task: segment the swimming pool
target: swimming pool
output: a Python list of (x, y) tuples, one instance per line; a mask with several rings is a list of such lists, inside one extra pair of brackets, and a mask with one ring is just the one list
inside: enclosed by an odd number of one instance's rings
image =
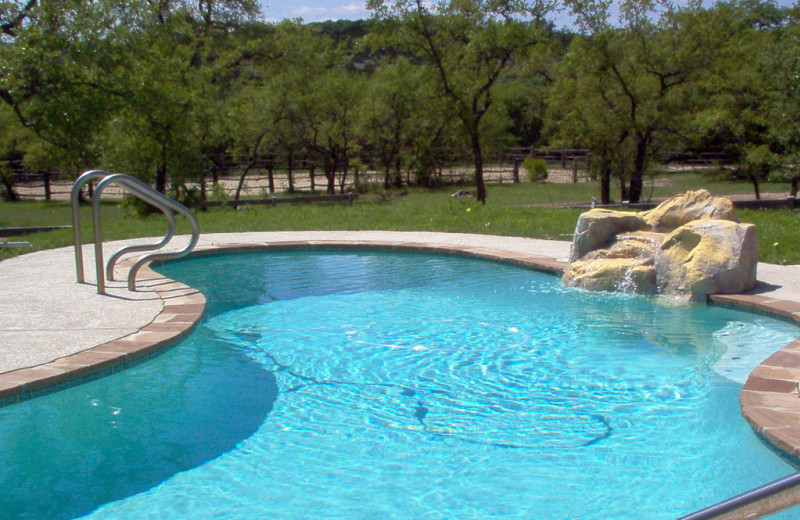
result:
[(739, 415), (738, 395), (743, 377), (765, 355), (798, 336), (795, 326), (752, 314), (714, 307), (675, 304), (664, 300), (581, 292), (563, 288), (557, 278), (517, 267), (475, 259), (407, 253), (283, 251), (197, 257), (159, 267), (167, 275), (201, 289), (208, 297), (207, 318), (189, 338), (150, 362), (97, 381), (0, 410), (0, 485), (8, 518), (374, 518), (673, 518), (791, 472), (793, 468), (763, 445)]

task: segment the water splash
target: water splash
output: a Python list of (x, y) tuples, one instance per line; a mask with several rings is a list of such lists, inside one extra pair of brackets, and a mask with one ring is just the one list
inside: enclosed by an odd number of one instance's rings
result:
[(616, 290), (624, 294), (636, 294), (638, 285), (637, 284), (634, 276), (632, 267), (628, 267), (625, 271), (621, 278), (617, 283)]

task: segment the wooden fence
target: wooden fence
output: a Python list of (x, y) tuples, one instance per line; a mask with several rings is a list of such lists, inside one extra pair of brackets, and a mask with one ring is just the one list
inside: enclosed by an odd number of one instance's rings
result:
[[(311, 154), (288, 154), (269, 153), (259, 156), (257, 161), (236, 160), (230, 156), (216, 157), (213, 165), (203, 176), (202, 181), (189, 182), (187, 186), (200, 190), (202, 200), (234, 198), (241, 172), (248, 169), (241, 195), (245, 197), (265, 197), (286, 191), (313, 192), (327, 189), (327, 180), (322, 171), (322, 160)], [(551, 182), (579, 182), (579, 172), (586, 171), (591, 164), (591, 157), (587, 149), (545, 149), (530, 147), (506, 148), (501, 153), (485, 159), (484, 176), (486, 183), (510, 183), (525, 182), (525, 176), (520, 174), (522, 161), (527, 157), (543, 158), (551, 169)], [(73, 179), (53, 171), (30, 173), (20, 167), (14, 174), (14, 190), (22, 199), (68, 200)], [(453, 160), (440, 164), (430, 176), (436, 183), (458, 185), (472, 182), (475, 168), (464, 152), (449, 151), (441, 156), (461, 156), (462, 160)], [(715, 164), (727, 164), (727, 158), (719, 152), (703, 152), (692, 154), (681, 152), (669, 152), (658, 158), (664, 164), (678, 163), (691, 167), (703, 167)], [(383, 184), (384, 175), (373, 166), (357, 173), (349, 171), (344, 183), (337, 174), (336, 187), (337, 192), (358, 190), (355, 185)], [(401, 180), (402, 184), (415, 184), (418, 180), (412, 172), (404, 171)], [(111, 198), (122, 196), (123, 190), (110, 187), (106, 194)]]

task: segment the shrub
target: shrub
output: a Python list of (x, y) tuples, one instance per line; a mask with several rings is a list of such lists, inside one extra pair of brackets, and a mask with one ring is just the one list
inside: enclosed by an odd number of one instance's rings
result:
[(542, 182), (546, 180), (548, 176), (548, 170), (546, 161), (543, 159), (536, 159), (532, 157), (526, 157), (522, 163), (522, 167), (526, 170), (528, 179), (531, 182)]
[(208, 197), (209, 200), (216, 201), (220, 201), (224, 202), (230, 199), (230, 196), (227, 191), (221, 183), (215, 183), (212, 187), (211, 193)]
[(128, 194), (124, 195), (120, 204), (120, 207), (130, 215), (141, 218), (161, 212), (160, 210), (134, 195)]

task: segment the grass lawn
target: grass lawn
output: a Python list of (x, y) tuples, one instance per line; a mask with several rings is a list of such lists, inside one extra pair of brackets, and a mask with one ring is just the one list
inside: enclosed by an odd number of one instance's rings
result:
[[(246, 206), (239, 210), (220, 208), (196, 212), (202, 233), (247, 231), (312, 230), (394, 230), (456, 232), (503, 235), (570, 241), (580, 210), (563, 207), (566, 203), (586, 203), (599, 192), (596, 183), (585, 182), (576, 184), (510, 184), (489, 186), (487, 206), (478, 205), (470, 198), (453, 199), (449, 196), (456, 189), (451, 187), (435, 190), (414, 189), (405, 195), (365, 194), (352, 206), (342, 203), (322, 203), (270, 206)], [(738, 210), (737, 214), (742, 221), (757, 224), (760, 244), (759, 258), (767, 263), (800, 264), (800, 212), (784, 210)], [(70, 206), (65, 202), (0, 202), (0, 228), (72, 224)], [(162, 235), (167, 228), (163, 215), (138, 217), (115, 202), (105, 202), (101, 205), (104, 240)], [(695, 174), (666, 174), (649, 181), (645, 187), (645, 197), (663, 198), (691, 189), (703, 187), (717, 195), (752, 194), (752, 188), (748, 183), (716, 182)], [(31, 234), (11, 239), (31, 242), (31, 248), (0, 248), (0, 260), (31, 251), (72, 245), (71, 229)], [(91, 208), (87, 205), (81, 208), (84, 240), (91, 241)], [(763, 192), (788, 193), (787, 185), (769, 184), (762, 187)], [(190, 229), (187, 222), (178, 216), (178, 233), (188, 233)]]

